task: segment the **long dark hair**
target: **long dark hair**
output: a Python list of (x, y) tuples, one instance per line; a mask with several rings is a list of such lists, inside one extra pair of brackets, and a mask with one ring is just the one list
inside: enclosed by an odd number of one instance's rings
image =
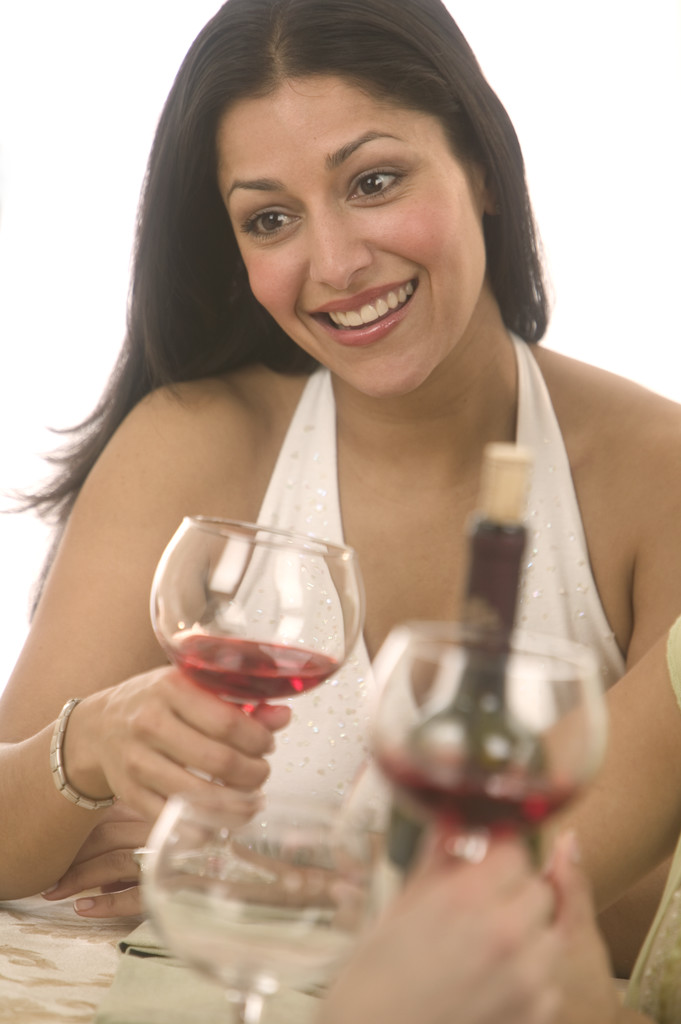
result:
[(508, 115), (484, 77), (470, 48), (441, 0), (228, 0), (197, 37), (181, 67), (162, 112), (150, 156), (139, 209), (126, 339), (111, 378), (94, 414), (72, 432), (75, 441), (52, 460), (61, 466), (53, 481), (26, 503), (63, 524), (84, 481), (107, 441), (133, 406), (153, 389), (261, 363), (279, 372), (309, 373), (315, 362), (294, 343), (254, 299), (217, 185), (216, 129), (222, 113), (239, 98), (268, 95), (283, 79), (317, 74), (340, 76), (397, 105), (433, 114), (442, 120), (455, 155), (484, 166), (499, 209), (484, 222), (489, 277), (506, 326), (530, 343), (541, 339), (547, 324), (547, 304), (521, 149)]

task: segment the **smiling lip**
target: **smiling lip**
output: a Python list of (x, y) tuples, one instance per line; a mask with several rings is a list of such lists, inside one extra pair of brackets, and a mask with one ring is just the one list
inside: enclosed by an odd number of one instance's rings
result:
[(403, 311), (417, 287), (417, 279), (405, 283), (364, 292), (354, 297), (328, 304), (310, 314), (337, 340), (346, 345), (361, 345), (376, 340), (398, 321), (402, 319)]

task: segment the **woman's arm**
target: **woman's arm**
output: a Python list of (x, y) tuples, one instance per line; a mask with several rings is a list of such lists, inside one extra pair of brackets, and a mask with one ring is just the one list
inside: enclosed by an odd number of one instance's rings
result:
[[(622, 880), (639, 878), (643, 865), (659, 861), (658, 852), (646, 848), (650, 838), (657, 842), (659, 823), (653, 823), (652, 837), (632, 835), (637, 813), (646, 827), (654, 814), (668, 814), (669, 829), (679, 827), (668, 797), (676, 778), (672, 760), (667, 774), (664, 749), (658, 750), (649, 742), (658, 725), (674, 728), (679, 719), (664, 677), (664, 659), (657, 664), (662, 677), (648, 687), (647, 674), (636, 667), (681, 612), (681, 407), (626, 380), (540, 348), (534, 353), (545, 377), (564, 436), (584, 526), (593, 576), (608, 620), (627, 662), (627, 675), (613, 687), (611, 741), (618, 740), (619, 752), (611, 758), (612, 772), (604, 778), (602, 812), (579, 824), (586, 862), (594, 864), (599, 907), (610, 906), (601, 918), (620, 976), (626, 977), (661, 894), (666, 868), (662, 865), (622, 895)], [(648, 713), (648, 703), (655, 706), (648, 736), (639, 735), (640, 716)], [(623, 821), (630, 791), (634, 802), (629, 822)], [(633, 861), (621, 838), (635, 845)], [(667, 834), (660, 845), (668, 850), (674, 847)], [(661, 721), (670, 709), (673, 722)], [(667, 754), (673, 746), (665, 740)], [(606, 878), (609, 864), (613, 878)], [(641, 763), (650, 757), (650, 766)]]
[(245, 790), (258, 788), (269, 770), (263, 755), (269, 751), (278, 719), (260, 721), (190, 685), (168, 666), (151, 630), (148, 596), (157, 559), (184, 515), (193, 512), (254, 518), (269, 468), (255, 416), (216, 381), (190, 387), (180, 399), (159, 392), (143, 402), (123, 424), (92, 471), (79, 496), (46, 583), (25, 647), (0, 703), (0, 817), (4, 839), (0, 847), (0, 898), (14, 898), (48, 888), (64, 873), (103, 813), (75, 807), (57, 792), (49, 770), (49, 749), (54, 721), (67, 699), (84, 698), (71, 715), (64, 741), (66, 773), (72, 786), (93, 798), (117, 795), (143, 817), (153, 818), (166, 794), (179, 785), (209, 785), (184, 771), (189, 762)]
[(551, 826), (552, 834), (569, 822), (578, 833), (585, 867), (592, 881), (597, 908), (601, 910), (613, 903), (628, 887), (670, 856), (674, 849), (681, 826), (681, 714), (669, 677), (666, 654), (667, 638), (666, 633), (606, 696), (610, 721), (607, 749), (603, 768), (584, 796)]

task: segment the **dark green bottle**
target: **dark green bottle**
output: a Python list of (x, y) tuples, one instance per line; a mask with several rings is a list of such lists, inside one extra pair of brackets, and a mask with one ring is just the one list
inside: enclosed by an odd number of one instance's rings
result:
[[(478, 727), (468, 731), (469, 743), (468, 759), (477, 762), (481, 772), (503, 770), (503, 757), (526, 758), (529, 762), (536, 754), (520, 730), (514, 730), (504, 710), (503, 685), (508, 646), (515, 620), (522, 560), (526, 544), (526, 529), (524, 521), (531, 468), (531, 454), (515, 444), (490, 444), (484, 451), (478, 507), (469, 524), (469, 568), (462, 609), (462, 622), (477, 637), (470, 649), (465, 670), (453, 705), (419, 727), (413, 741), (421, 756), (437, 756), (440, 746), (447, 743), (452, 719), (461, 714), (477, 718)], [(406, 871), (417, 852), (424, 826), (396, 802), (392, 807), (387, 839), (388, 857), (396, 865)]]

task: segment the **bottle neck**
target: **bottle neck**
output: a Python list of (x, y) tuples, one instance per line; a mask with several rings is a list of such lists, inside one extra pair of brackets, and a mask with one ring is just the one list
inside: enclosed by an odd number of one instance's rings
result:
[(464, 623), (488, 633), (508, 638), (514, 627), (522, 560), (526, 539), (526, 531), (523, 525), (504, 525), (485, 519), (478, 519), (475, 524), (470, 537), (471, 560), (462, 613)]

